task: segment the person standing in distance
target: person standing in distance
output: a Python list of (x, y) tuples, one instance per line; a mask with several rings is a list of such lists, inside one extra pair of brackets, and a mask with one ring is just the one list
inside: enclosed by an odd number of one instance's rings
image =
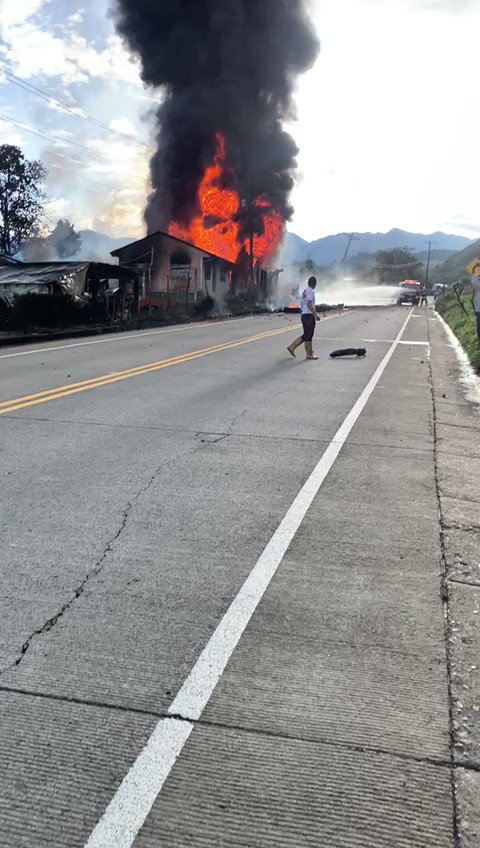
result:
[(301, 317), (303, 329), (303, 335), (295, 340), (287, 349), (290, 354), (295, 357), (295, 350), (305, 343), (306, 355), (306, 360), (318, 360), (318, 357), (314, 354), (312, 341), (314, 334), (316, 322), (321, 320), (316, 311), (315, 300), (315, 289), (317, 285), (317, 280), (314, 276), (309, 278), (307, 287), (303, 293), (301, 301)]
[(476, 315), (477, 333), (478, 343), (480, 347), (480, 278), (477, 276), (472, 276), (470, 282), (475, 294), (474, 295), (474, 307)]

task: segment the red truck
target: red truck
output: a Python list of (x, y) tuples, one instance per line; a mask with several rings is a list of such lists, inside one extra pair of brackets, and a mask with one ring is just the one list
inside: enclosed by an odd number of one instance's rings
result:
[(397, 305), (410, 304), (416, 306), (418, 306), (420, 302), (422, 291), (422, 286), (420, 282), (412, 280), (405, 280), (401, 285), (397, 300)]

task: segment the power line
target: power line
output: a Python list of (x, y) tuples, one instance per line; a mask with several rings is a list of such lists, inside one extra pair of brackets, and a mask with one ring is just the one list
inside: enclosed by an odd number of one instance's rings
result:
[[(0, 120), (8, 123), (19, 128), (49, 141), (58, 141), (69, 144), (67, 140), (57, 136), (51, 136), (38, 130), (38, 131), (21, 123), (0, 114)], [(115, 191), (115, 188), (112, 184), (109, 188), (106, 181), (102, 182), (93, 179), (83, 171), (81, 179), (87, 179), (90, 187), (109, 191)], [(56, 156), (70, 165), (82, 165), (81, 161), (67, 158), (60, 153), (56, 152)], [(104, 164), (100, 158), (88, 153), (82, 152), (80, 155), (86, 156), (94, 161)]]
[(51, 135), (39, 130), (36, 130), (12, 118), (10, 118), (0, 113), (0, 120), (5, 122), (30, 133), (53, 142), (73, 146), (83, 151), (83, 155), (97, 162), (103, 163), (103, 160), (91, 153), (90, 148), (73, 141), (60, 137), (62, 136)]
[(62, 108), (74, 116), (92, 124), (114, 135), (125, 138), (134, 143), (149, 149), (149, 145), (141, 140), (136, 138), (130, 134), (114, 129), (108, 125), (94, 117), (86, 113), (78, 107), (73, 107), (42, 89), (16, 76), (4, 67), (4, 74), (10, 82), (28, 92), (33, 94), (49, 103), (55, 103)]

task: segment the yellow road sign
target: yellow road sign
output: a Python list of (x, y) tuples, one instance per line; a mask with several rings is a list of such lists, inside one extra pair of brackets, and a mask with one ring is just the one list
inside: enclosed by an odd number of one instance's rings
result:
[(472, 261), (466, 268), (467, 272), (473, 276), (480, 276), (480, 257)]

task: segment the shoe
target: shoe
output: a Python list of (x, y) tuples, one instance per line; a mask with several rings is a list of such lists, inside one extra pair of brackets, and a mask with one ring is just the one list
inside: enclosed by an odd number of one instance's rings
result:
[(307, 355), (306, 356), (306, 360), (318, 360), (318, 357), (314, 354), (313, 350), (313, 346), (312, 342), (306, 342), (305, 345)]
[(296, 358), (295, 350), (301, 345), (303, 344), (303, 337), (299, 337), (289, 346), (287, 348), (288, 352), (290, 353), (292, 357)]

